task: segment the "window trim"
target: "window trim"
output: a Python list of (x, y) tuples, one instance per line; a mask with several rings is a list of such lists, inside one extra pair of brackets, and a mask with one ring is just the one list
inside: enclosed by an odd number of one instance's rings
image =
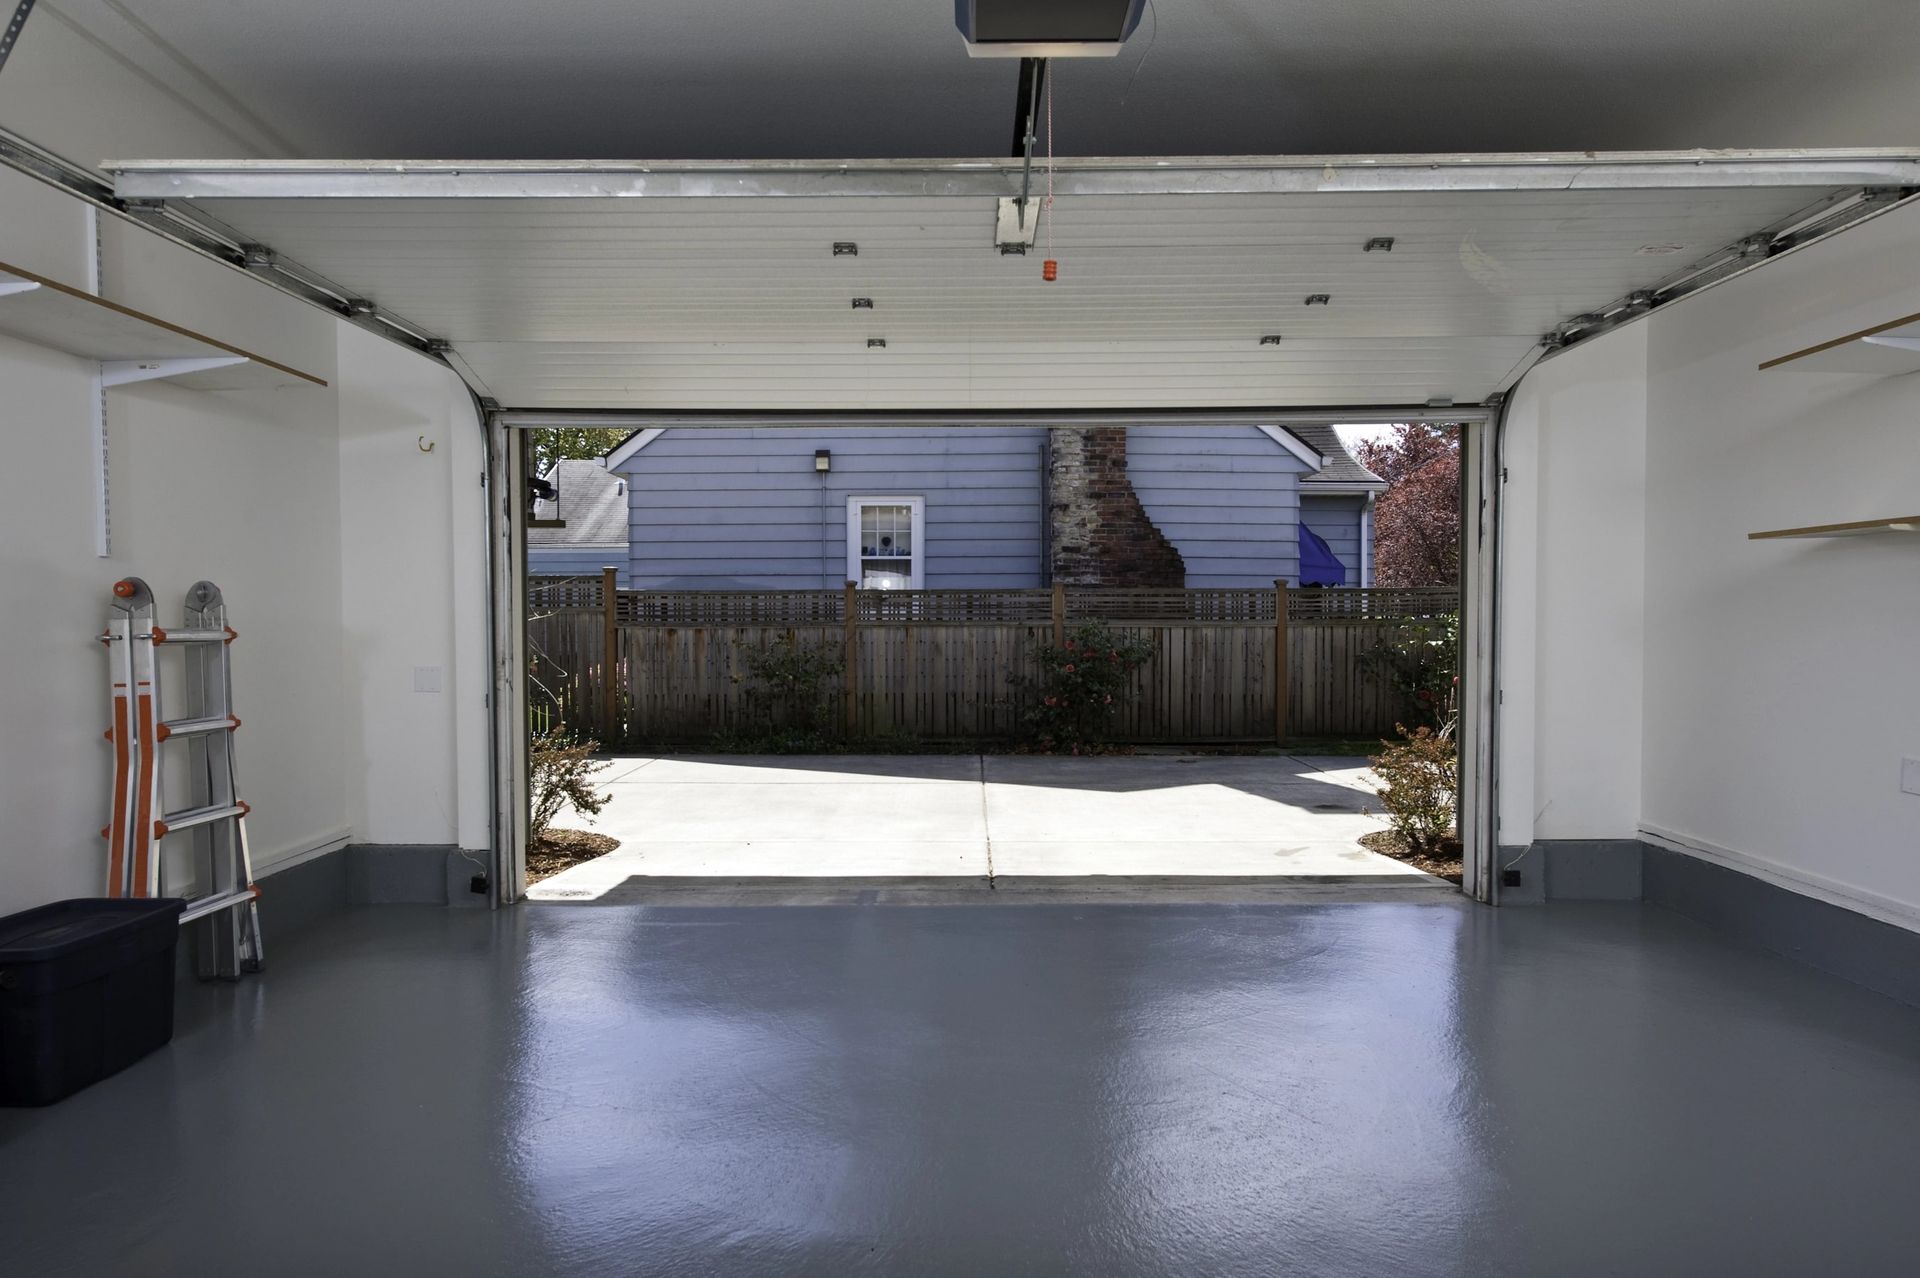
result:
[(908, 589), (924, 589), (926, 551), (925, 534), (925, 498), (921, 496), (895, 495), (849, 495), (846, 500), (846, 580), (858, 586), (862, 579), (860, 544), (860, 516), (863, 506), (909, 506), (914, 550), (911, 556)]

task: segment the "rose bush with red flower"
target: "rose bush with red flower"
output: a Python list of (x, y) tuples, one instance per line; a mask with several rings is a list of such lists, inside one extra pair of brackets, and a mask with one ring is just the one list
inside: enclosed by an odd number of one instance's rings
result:
[[(1107, 740), (1114, 710), (1133, 694), (1135, 673), (1155, 654), (1152, 645), (1134, 636), (1116, 633), (1096, 622), (1078, 626), (1060, 645), (1044, 645), (1038, 653), (1038, 675), (1015, 675), (1011, 681), (1023, 697), (1022, 719), (1033, 742), (1044, 749), (1063, 749), (1078, 753)], [(1102, 651), (1109, 657), (1104, 663), (1097, 659)]]

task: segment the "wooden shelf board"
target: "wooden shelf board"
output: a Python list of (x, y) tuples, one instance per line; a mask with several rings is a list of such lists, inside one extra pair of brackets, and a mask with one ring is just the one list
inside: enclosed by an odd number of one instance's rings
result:
[(1887, 533), (1907, 533), (1920, 532), (1920, 515), (1792, 528), (1749, 533), (1750, 540), (1846, 537)]
[(0, 334), (90, 359), (102, 361), (147, 361), (229, 355), (243, 357), (247, 363), (180, 375), (169, 379), (178, 384), (209, 390), (244, 389), (291, 385), (328, 385), (324, 379), (213, 338), (0, 262)]
[(1920, 370), (1920, 314), (1912, 314), (1852, 333), (1762, 363), (1757, 367), (1762, 371), (1783, 366), (1792, 371), (1852, 373), (1874, 376), (1900, 375)]

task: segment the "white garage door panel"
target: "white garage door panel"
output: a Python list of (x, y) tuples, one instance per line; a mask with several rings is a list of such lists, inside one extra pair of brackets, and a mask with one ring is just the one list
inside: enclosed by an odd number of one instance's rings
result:
[(828, 342), (743, 349), (722, 345), (463, 343), (459, 353), (487, 388), (510, 387), (517, 403), (581, 409), (621, 405), (721, 408), (749, 405), (800, 408), (970, 408), (1200, 406), (1311, 404), (1423, 403), (1437, 395), (1470, 403), (1530, 353), (1533, 337), (1284, 343), (1281, 348), (1176, 343), (1075, 344), (1071, 349), (995, 343), (973, 347), (890, 342), (885, 351)]
[[(507, 166), (505, 176), (363, 166), (138, 164), (122, 173), (124, 190), (198, 192), (194, 206), (422, 329), (453, 341), (459, 366), (504, 404), (528, 407), (972, 407), (1318, 405), (1482, 400), (1531, 354), (1543, 332), (1835, 198), (1845, 177), (1920, 176), (1911, 157), (1839, 163), (1703, 155), (1685, 166), (1663, 156), (1517, 166), (1508, 157), (1328, 162), (1243, 160), (1203, 180), (1189, 171), (1206, 162), (1071, 161), (1039, 252), (1003, 257), (992, 246), (996, 190), (1018, 181), (1002, 163), (844, 166), (686, 167)], [(741, 189), (813, 191), (905, 183), (955, 194), (741, 195)], [(1060, 261), (1058, 282), (1041, 281), (1040, 256)], [(1362, 251), (1371, 236), (1393, 236), (1392, 252)], [(834, 241), (857, 242), (858, 256), (833, 256)], [(550, 194), (478, 198), (499, 188)]]

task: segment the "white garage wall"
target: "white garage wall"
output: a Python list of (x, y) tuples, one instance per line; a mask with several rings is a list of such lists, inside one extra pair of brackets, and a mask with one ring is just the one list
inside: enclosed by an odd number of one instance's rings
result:
[(1503, 556), (1500, 840), (1648, 838), (1888, 921), (1920, 927), (1920, 798), (1899, 792), (1901, 757), (1920, 757), (1920, 681), (1910, 672), (1914, 635), (1920, 632), (1920, 541), (1899, 537), (1753, 544), (1747, 532), (1920, 512), (1920, 375), (1880, 379), (1756, 369), (1769, 358), (1920, 310), (1920, 209), (1891, 213), (1543, 363), (1520, 383), (1508, 415)]
[(1499, 843), (1519, 846), (1535, 839), (1635, 837), (1640, 810), (1642, 724), (1641, 707), (1644, 574), (1643, 533), (1647, 417), (1645, 387), (1648, 332), (1645, 324), (1619, 330), (1538, 366), (1517, 388), (1506, 424), (1501, 620), (1502, 710)]
[(1920, 309), (1920, 209), (1888, 215), (1652, 317), (1649, 347), (1646, 702), (1643, 826), (1729, 864), (1908, 926), (1920, 926), (1920, 797), (1899, 792), (1901, 756), (1920, 757), (1920, 683), (1912, 661), (1920, 625), (1920, 539), (1898, 536), (1830, 541), (1748, 542), (1749, 531), (1920, 513), (1920, 375), (1881, 379), (1757, 369), (1758, 362)]
[[(104, 661), (96, 643), (113, 580), (132, 573), (149, 580), (168, 619), (193, 581), (206, 576), (223, 586), (241, 640), (233, 647), (243, 792), (256, 810), (249, 827), (262, 872), (350, 842), (488, 845), (484, 536), (479, 425), (466, 392), (447, 369), (141, 230), (108, 218), (102, 227), (102, 294), (263, 352), (329, 380), (330, 387), (208, 393), (152, 382), (110, 391), (114, 556), (94, 556), (88, 363), (41, 347), (0, 338), (0, 440), (13, 481), (0, 512), (0, 649), (7, 667), (0, 679), (0, 804), (0, 913), (102, 889), (102, 826), (110, 777)], [(86, 216), (80, 203), (10, 174), (0, 174), (0, 259), (76, 283), (85, 277)], [(441, 693), (412, 693), (414, 667), (441, 670)]]
[(11, 131), (74, 162), (91, 166), (103, 160), (152, 155), (187, 155), (224, 158), (292, 154), (264, 121), (256, 120), (193, 75), (180, 62), (100, 5), (82, 2), (91, 21), (115, 24), (120, 44), (150, 67), (165, 68), (164, 78), (134, 63), (71, 20), (60, 6), (42, 2), (31, 15), (0, 79), (0, 121)]
[(471, 396), (452, 371), (366, 331), (339, 323), (339, 516), (348, 738), (360, 744), (349, 764), (349, 816), (359, 842), (453, 844), (473, 851), (489, 848), (487, 684), (488, 654), (482, 432)]

